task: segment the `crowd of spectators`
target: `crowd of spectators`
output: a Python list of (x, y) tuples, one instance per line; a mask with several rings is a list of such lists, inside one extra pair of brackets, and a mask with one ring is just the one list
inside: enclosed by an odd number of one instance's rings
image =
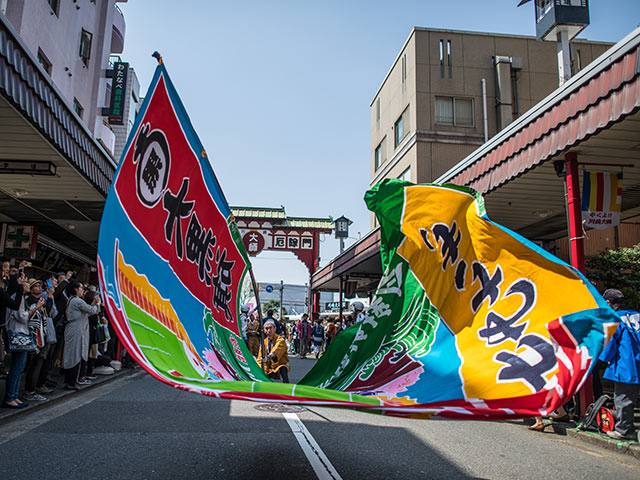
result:
[(268, 321), (273, 321), (276, 329), (275, 334), (285, 339), (287, 343), (289, 353), (296, 355), (300, 358), (306, 358), (310, 353), (317, 359), (325, 352), (337, 335), (358, 321), (362, 321), (363, 316), (362, 312), (364, 308), (361, 302), (353, 302), (353, 314), (344, 315), (341, 321), (328, 316), (321, 317), (312, 322), (306, 313), (301, 316), (300, 320), (295, 320), (287, 323), (282, 319), (275, 318), (273, 309), (268, 309), (261, 323), (258, 319), (255, 307), (252, 311), (245, 304), (241, 308), (241, 315), (242, 333), (252, 355), (257, 357), (264, 324)]
[[(5, 377), (5, 394), (1, 407), (18, 409), (27, 406), (28, 402), (45, 402), (56, 388), (79, 390), (82, 386), (91, 384), (98, 374), (112, 374), (115, 370), (110, 366), (114, 348), (115, 338), (101, 304), (100, 296), (96, 286), (84, 284), (76, 279), (76, 273), (71, 271), (29, 278), (23, 271), (31, 265), (23, 261), (17, 268), (4, 259), (0, 279), (0, 378)], [(55, 381), (64, 373), (63, 386)], [(24, 377), (24, 390), (20, 388)]]

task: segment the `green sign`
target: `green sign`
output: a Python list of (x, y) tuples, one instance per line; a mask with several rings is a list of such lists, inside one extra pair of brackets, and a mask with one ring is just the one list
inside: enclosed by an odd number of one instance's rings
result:
[(114, 65), (112, 81), (110, 106), (109, 109), (109, 123), (115, 125), (123, 125), (124, 121), (123, 116), (125, 105), (127, 80), (129, 65), (128, 63), (120, 62), (116, 62)]

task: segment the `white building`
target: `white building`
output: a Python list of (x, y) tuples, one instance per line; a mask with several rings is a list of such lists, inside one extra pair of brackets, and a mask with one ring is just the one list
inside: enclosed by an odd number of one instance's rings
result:
[[(109, 105), (111, 94), (111, 81), (107, 73), (113, 66), (114, 56), (123, 52), (126, 27), (125, 19), (117, 4), (128, 0), (1, 0), (0, 10), (13, 26), (28, 49), (32, 52), (55, 85), (97, 140), (118, 160), (123, 145), (130, 129), (110, 126), (103, 114), (103, 108)], [(139, 84), (132, 69), (129, 73), (127, 107), (130, 103), (131, 87)], [(134, 104), (139, 101), (139, 92), (135, 91)]]

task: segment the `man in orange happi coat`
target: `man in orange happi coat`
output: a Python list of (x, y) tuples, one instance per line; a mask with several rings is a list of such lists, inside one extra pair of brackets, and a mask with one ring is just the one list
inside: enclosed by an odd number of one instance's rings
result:
[(288, 365), (289, 361), (286, 342), (284, 338), (276, 334), (276, 326), (274, 320), (267, 320), (263, 325), (265, 337), (264, 341), (260, 348), (257, 359), (258, 364), (262, 367), (263, 354), (264, 356), (264, 371), (271, 379), (282, 379), (283, 383), (289, 383), (288, 375), (289, 367)]

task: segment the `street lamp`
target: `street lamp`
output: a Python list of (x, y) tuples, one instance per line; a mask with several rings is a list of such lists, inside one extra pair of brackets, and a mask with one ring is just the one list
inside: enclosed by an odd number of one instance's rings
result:
[[(559, 80), (560, 86), (571, 77), (571, 64), (569, 42), (585, 28), (590, 23), (589, 16), (588, 0), (535, 0), (536, 38), (542, 41), (557, 41)], [(521, 0), (517, 6), (525, 4), (532, 0)]]
[(342, 253), (344, 249), (344, 239), (349, 237), (349, 227), (353, 222), (347, 218), (342, 216), (334, 221), (335, 225), (335, 238), (340, 239), (340, 253)]

